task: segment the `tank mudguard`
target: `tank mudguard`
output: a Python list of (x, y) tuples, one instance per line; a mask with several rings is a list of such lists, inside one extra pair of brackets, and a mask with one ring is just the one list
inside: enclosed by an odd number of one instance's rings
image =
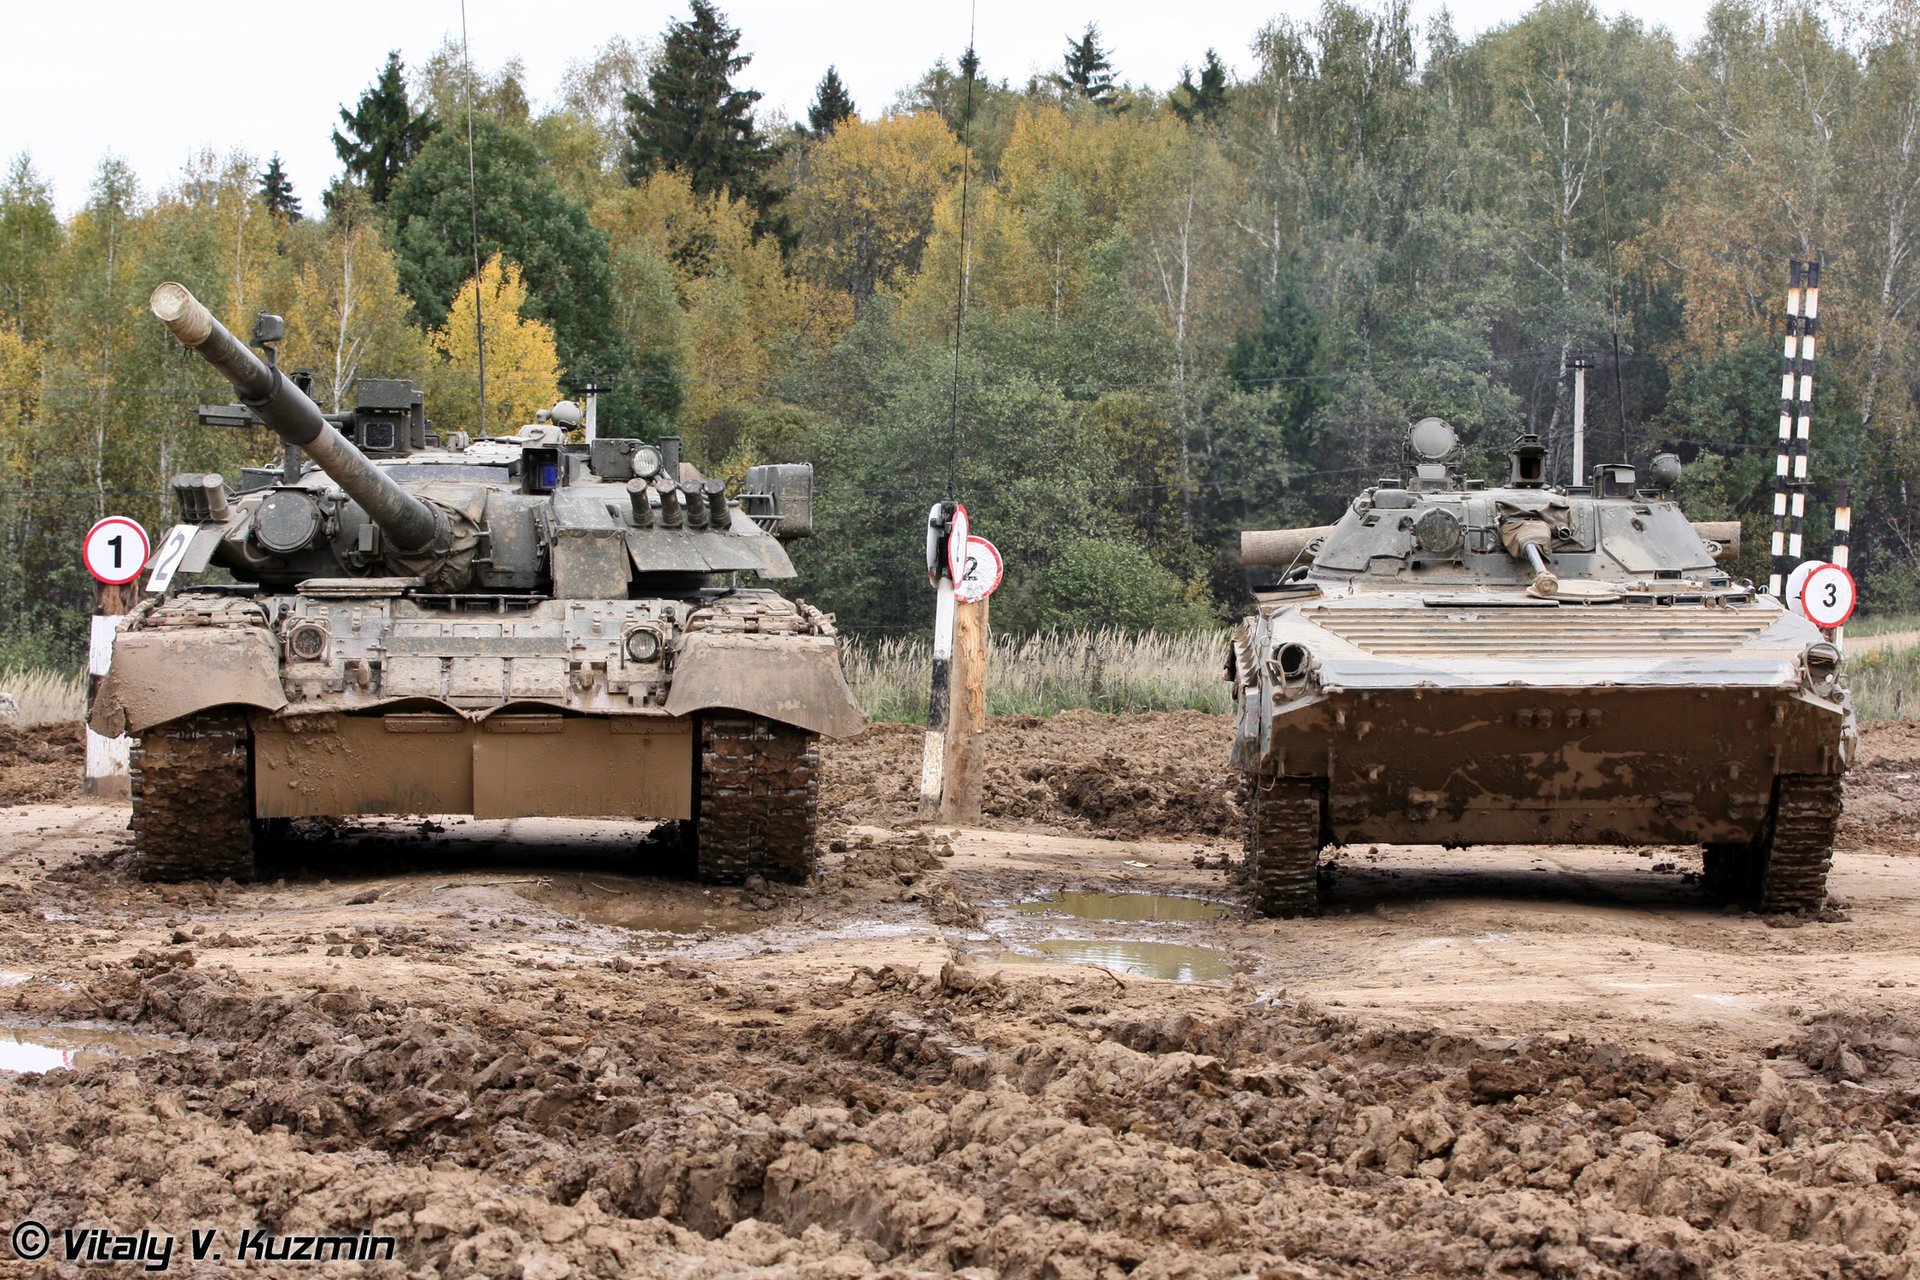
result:
[(241, 705), (275, 712), (287, 704), (279, 676), (278, 650), (270, 633), (258, 627), (157, 628), (118, 634), (108, 672), (97, 694), (88, 725), (102, 735), (140, 734), (156, 725), (216, 706)]
[(685, 636), (675, 661), (673, 679), (665, 709), (670, 715), (682, 716), (713, 708), (726, 708), (760, 716), (833, 738), (853, 736), (867, 724), (841, 669), (836, 638), (829, 636), (748, 634), (695, 631)]

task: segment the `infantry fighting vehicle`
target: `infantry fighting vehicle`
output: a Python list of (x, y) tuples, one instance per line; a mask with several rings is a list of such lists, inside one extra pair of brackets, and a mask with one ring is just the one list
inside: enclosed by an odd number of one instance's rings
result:
[[(362, 379), (353, 412), (328, 415), (274, 363), (271, 343), (285, 328), (265, 315), (254, 333), (269, 358), (258, 359), (178, 283), (155, 289), (150, 308), (175, 336), (229, 379), (245, 406), (202, 411), (203, 419), (264, 422), (288, 447), (283, 468), (250, 470), (237, 488), (212, 473), (173, 478), (181, 519), (154, 556), (147, 598), (124, 623), (91, 721), (98, 732), (133, 734), (133, 827), (138, 870), (150, 879), (249, 875), (258, 835), (289, 819), (340, 815), (454, 813), (483, 817), (612, 816), (682, 822), (705, 878), (804, 878), (815, 860), (816, 737), (854, 734), (865, 724), (844, 679), (833, 621), (815, 608), (738, 580), (794, 577), (782, 540), (809, 532), (813, 475), (807, 465), (755, 467), (738, 497), (678, 462), (676, 441), (565, 440), (575, 407), (563, 401), (550, 421), (484, 440), (433, 431), (410, 382)], [(231, 574), (227, 585), (191, 581), (211, 564)]]
[(1704, 845), (1708, 890), (1774, 911), (1816, 909), (1822, 905), (1843, 772), (1851, 764), (1858, 732), (1836, 649), (1813, 624), (1718, 567), (1738, 554), (1738, 523), (1690, 523), (1669, 495), (1681, 470), (1671, 454), (1654, 459), (1647, 488), (1625, 464), (1600, 465), (1586, 488), (1549, 487), (1539, 438), (1525, 435), (1514, 445), (1503, 485), (1461, 478), (1457, 434), (1442, 420), (1429, 417), (1408, 430), (1405, 474), (1363, 491), (1334, 526), (1243, 534), (1242, 563), (1275, 571), (1256, 593), (1258, 612), (1237, 629), (1228, 668), (1238, 708), (1232, 760), (1247, 781), (1247, 868), (1256, 906), (1270, 915), (1310, 914), (1318, 908), (1317, 855), (1328, 843)]

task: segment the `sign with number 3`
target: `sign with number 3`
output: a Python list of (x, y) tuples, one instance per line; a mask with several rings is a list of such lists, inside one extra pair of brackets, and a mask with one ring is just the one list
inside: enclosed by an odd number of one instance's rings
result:
[(1853, 614), (1857, 601), (1857, 586), (1846, 568), (1830, 563), (1823, 563), (1814, 568), (1806, 577), (1800, 591), (1801, 610), (1806, 617), (1820, 627), (1830, 629), (1843, 625)]

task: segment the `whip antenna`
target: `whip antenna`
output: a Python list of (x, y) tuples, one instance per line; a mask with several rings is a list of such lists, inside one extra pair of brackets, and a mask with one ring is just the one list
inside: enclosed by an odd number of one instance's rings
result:
[(477, 181), (475, 171), (473, 127), (473, 104), (475, 89), (468, 45), (465, 0), (461, 0), (462, 59), (466, 82), (466, 122), (470, 199), (470, 243), (474, 266), (475, 317), (479, 404), (479, 437), (487, 438), (483, 302), (477, 223)]
[(961, 126), (961, 138), (963, 145), (963, 167), (960, 215), (960, 259), (956, 290), (956, 313), (952, 380), (947, 449), (947, 495), (950, 500), (955, 497), (962, 346), (969, 277), (969, 251), (968, 228), (973, 87), (978, 63), (975, 45), (977, 25), (977, 0), (970, 7), (969, 42), (962, 60), (962, 69), (966, 76), (966, 89)]

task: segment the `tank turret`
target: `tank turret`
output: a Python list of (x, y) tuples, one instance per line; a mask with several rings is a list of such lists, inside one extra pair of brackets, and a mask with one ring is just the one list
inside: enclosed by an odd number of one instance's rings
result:
[(400, 553), (443, 563), (463, 517), (407, 492), (342, 435), (307, 394), (239, 342), (184, 286), (170, 281), (157, 287), (150, 298), (150, 309), (182, 344), (197, 353), (231, 382), (243, 404), (288, 445), (298, 449), (331, 477), (366, 513)]

